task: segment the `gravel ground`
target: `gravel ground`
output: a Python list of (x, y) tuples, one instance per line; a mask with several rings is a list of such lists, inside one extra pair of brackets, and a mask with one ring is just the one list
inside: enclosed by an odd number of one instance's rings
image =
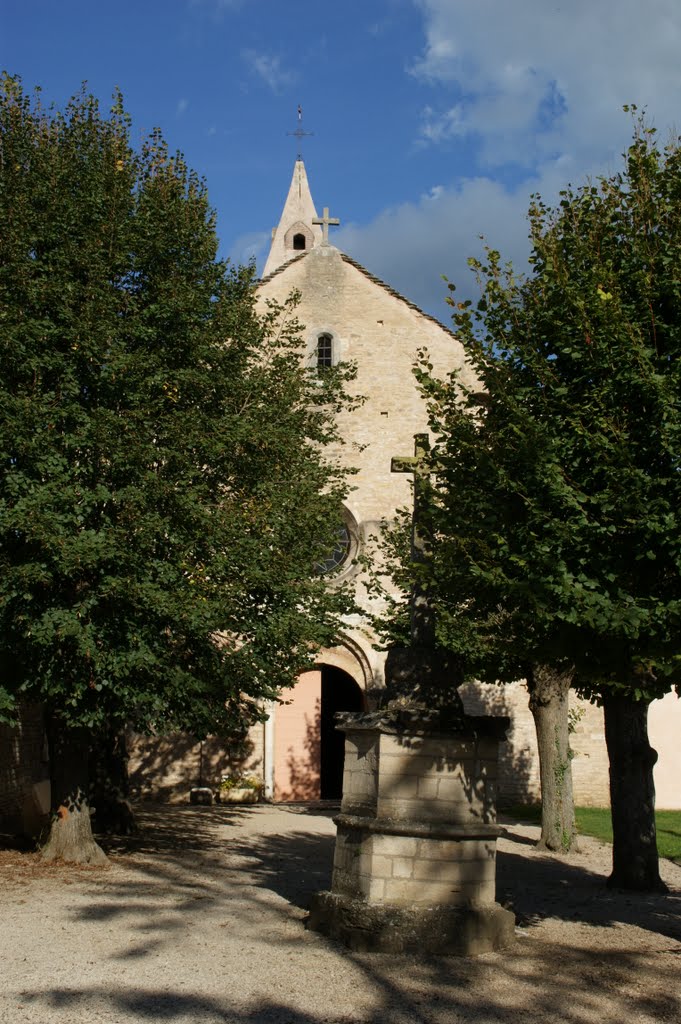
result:
[(517, 942), (512, 950), (471, 959), (355, 954), (303, 927), (310, 894), (329, 885), (335, 829), (328, 810), (259, 806), (250, 808), (186, 807), (140, 808), (141, 837), (109, 845), (111, 867), (91, 869), (41, 864), (35, 855), (1, 850), (0, 1019), (4, 1024), (126, 1024), (133, 1021), (178, 1024), (306, 1024), (361, 1022), (380, 1024), (498, 1024), (551, 1021), (569, 1024), (681, 1022), (681, 866), (661, 862), (669, 895), (642, 896), (606, 891), (602, 885), (609, 869), (609, 848), (589, 839), (582, 840), (582, 853), (554, 859), (533, 852), (536, 827), (509, 823), (499, 844), (497, 897), (518, 915)]

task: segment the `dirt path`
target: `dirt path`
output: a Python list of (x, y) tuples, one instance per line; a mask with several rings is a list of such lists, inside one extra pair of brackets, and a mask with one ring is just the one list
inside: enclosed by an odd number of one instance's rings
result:
[(0, 851), (0, 1021), (4, 1024), (127, 1024), (132, 1021), (177, 1024), (305, 1024), (368, 1022), (379, 1024), (505, 1024), (558, 1022), (562, 1024), (681, 1023), (681, 867), (662, 862), (670, 895), (645, 897), (605, 891), (603, 881), (609, 870), (609, 848), (585, 838), (582, 853), (557, 860), (533, 853), (534, 826), (509, 825), (499, 845), (498, 897), (519, 915), (515, 949), (470, 960), (355, 954), (303, 928), (310, 893), (329, 886), (334, 830), (330, 814), (264, 806), (244, 809), (181, 807), (142, 810), (143, 837), (113, 846), (111, 868), (81, 869), (40, 865), (32, 855)]

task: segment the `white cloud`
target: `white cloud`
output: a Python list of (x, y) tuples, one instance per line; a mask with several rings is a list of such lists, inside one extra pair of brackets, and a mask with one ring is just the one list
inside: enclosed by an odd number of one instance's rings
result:
[[(480, 234), (504, 255), (523, 265), (528, 250), (526, 213), (531, 192), (538, 192), (551, 204), (566, 183), (579, 184), (588, 176), (616, 171), (632, 134), (632, 122), (621, 108), (626, 102), (646, 107), (664, 142), (681, 106), (681, 6), (677, 0), (620, 0), (613, 2), (578, 0), (559, 6), (546, 0), (412, 0), (423, 14), (425, 45), (411, 60), (410, 73), (424, 96), (418, 144), (433, 147), (472, 142), (477, 164), (468, 178), (445, 181), (422, 189), (420, 198), (386, 210), (366, 225), (348, 225), (335, 236), (338, 245), (425, 309), (448, 320), (443, 273), (456, 282), (463, 294), (472, 298), (476, 288), (465, 258), (481, 253)], [(504, 187), (501, 181), (504, 165), (515, 165), (513, 190)]]
[(176, 111), (176, 115), (181, 116), (187, 111), (189, 104), (188, 98), (180, 98), (177, 104)]
[(234, 242), (229, 253), (229, 260), (236, 265), (246, 265), (254, 259), (260, 268), (266, 257), (271, 237), (270, 232), (249, 232), (238, 237)]
[(437, 144), (449, 138), (467, 134), (469, 130), (464, 118), (463, 104), (456, 104), (452, 107), (439, 113), (429, 106), (425, 107), (422, 113), (421, 138), (418, 140)]
[(279, 57), (257, 52), (253, 50), (243, 50), (242, 57), (253, 73), (260, 77), (269, 87), (273, 92), (277, 93), (283, 88), (291, 84), (294, 80), (293, 74), (283, 69)]
[(509, 4), (494, 0), (414, 0), (424, 14), (425, 48), (412, 64), (412, 73), (425, 84), (436, 84), (457, 99), (424, 113), (423, 139), (439, 143), (449, 135), (469, 134), (481, 140), (483, 160), (491, 167), (520, 158), (540, 164), (568, 154), (576, 167), (590, 168), (616, 156), (626, 141), (628, 124), (618, 113), (626, 102), (646, 106), (660, 124), (674, 121), (681, 97), (681, 7), (676, 0), (619, 0), (615, 3), (574, 0), (561, 6), (542, 0), (517, 0)]
[(511, 195), (500, 185), (488, 179), (478, 178), (448, 189), (437, 186), (414, 203), (407, 203), (385, 210), (372, 222), (365, 226), (350, 224), (336, 232), (335, 244), (425, 310), (448, 322), (450, 314), (444, 300), (448, 294), (443, 275), (457, 285), (457, 294), (477, 298), (477, 286), (466, 261), (470, 255), (481, 255), (484, 246), (479, 235), (485, 235), (485, 241), (524, 270), (528, 247), (523, 219), (527, 203), (524, 193)]

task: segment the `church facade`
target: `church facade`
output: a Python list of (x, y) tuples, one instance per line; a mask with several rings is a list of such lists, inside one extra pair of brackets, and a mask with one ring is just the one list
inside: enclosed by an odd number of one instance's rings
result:
[[(299, 158), (295, 165), (291, 184), (278, 227), (274, 228), (270, 253), (258, 291), (259, 302), (275, 299), (282, 303), (294, 289), (301, 297), (295, 314), (304, 326), (305, 360), (312, 373), (341, 361), (357, 366), (352, 391), (364, 400), (359, 407), (340, 416), (339, 429), (345, 443), (334, 455), (356, 471), (342, 515), (345, 547), (341, 563), (329, 577), (329, 586), (352, 579), (359, 606), (368, 606), (358, 559), (379, 535), (382, 521), (393, 520), (396, 508), (410, 504), (409, 479), (391, 472), (391, 457), (412, 454), (415, 434), (427, 431), (427, 414), (412, 371), (418, 348), (427, 348), (436, 371), (444, 374), (456, 366), (470, 383), (474, 382), (461, 345), (453, 334), (331, 244), (328, 231), (336, 219), (317, 216), (303, 162)], [(340, 768), (342, 764), (342, 737), (333, 730), (333, 714), (339, 710), (357, 710), (371, 705), (373, 692), (382, 687), (384, 655), (379, 651), (361, 614), (348, 623), (335, 648), (321, 652), (315, 670), (307, 673), (285, 697), (290, 703), (273, 706), (262, 739), (265, 791), (273, 799), (334, 798), (340, 795)]]
[[(365, 399), (359, 409), (343, 415), (339, 425), (346, 443), (338, 455), (357, 471), (343, 514), (345, 531), (342, 555), (329, 582), (352, 579), (359, 607), (370, 607), (357, 557), (379, 537), (382, 522), (393, 520), (396, 509), (412, 502), (408, 478), (390, 472), (392, 456), (412, 454), (415, 434), (428, 431), (426, 411), (412, 371), (418, 349), (426, 349), (437, 375), (459, 369), (466, 384), (474, 382), (461, 345), (454, 334), (330, 243), (329, 228), (339, 222), (324, 209), (322, 218), (317, 215), (303, 161), (298, 158), (258, 291), (260, 301), (285, 299), (294, 289), (301, 294), (297, 315), (304, 327), (305, 359), (311, 370), (346, 360), (358, 367), (354, 390)], [(253, 735), (255, 761), (270, 800), (334, 799), (340, 795), (343, 737), (333, 729), (334, 712), (370, 708), (383, 683), (384, 654), (379, 650), (362, 614), (346, 624), (336, 647), (320, 652), (314, 670), (304, 674)], [(500, 796), (507, 803), (540, 798), (539, 770), (534, 727), (523, 682), (504, 687), (467, 684), (461, 691), (469, 712), (510, 715), (513, 724), (501, 753)], [(578, 804), (608, 805), (608, 763), (601, 710), (575, 699), (573, 711), (574, 784)], [(675, 741), (681, 722), (681, 701), (673, 693), (650, 709), (651, 740), (661, 753), (656, 775), (659, 807), (681, 806), (676, 780), (681, 763)]]

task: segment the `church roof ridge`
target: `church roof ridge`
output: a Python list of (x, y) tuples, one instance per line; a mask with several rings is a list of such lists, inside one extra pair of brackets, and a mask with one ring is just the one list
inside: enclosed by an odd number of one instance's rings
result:
[(302, 251), (285, 262), (279, 265), (273, 270), (259, 279), (257, 279), (255, 283), (256, 287), (260, 285), (268, 282), (286, 270), (291, 266), (299, 262), (307, 256), (311, 250), (304, 250)]
[[(452, 330), (435, 317), (424, 310), (390, 285), (374, 274), (353, 258), (334, 246), (326, 246), (327, 250), (332, 249), (338, 253), (342, 260), (352, 266), (372, 282), (382, 288), (392, 296), (405, 303), (408, 307), (433, 323), (457, 341), (457, 336)], [(315, 250), (305, 250), (279, 266), (256, 282), (256, 287), (269, 282), (275, 277), (305, 258)]]
[(403, 302), (410, 308), (425, 318), (431, 321), (454, 338), (458, 340), (456, 335), (453, 331), (434, 316), (428, 313), (411, 300), (368, 270), (356, 260), (339, 250), (342, 259), (354, 267), (370, 280), (381, 287), (391, 295)]

